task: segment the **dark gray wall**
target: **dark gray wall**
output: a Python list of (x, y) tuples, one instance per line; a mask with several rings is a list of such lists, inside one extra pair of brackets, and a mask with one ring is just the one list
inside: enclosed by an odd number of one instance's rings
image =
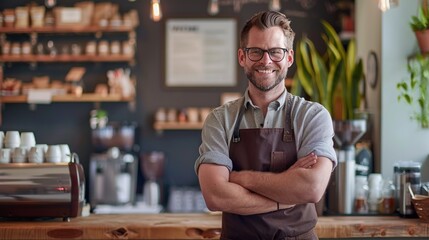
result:
[[(207, 14), (207, 1), (197, 0), (162, 0), (163, 20), (156, 23), (151, 21), (149, 17), (150, 0), (138, 0), (134, 2), (130, 2), (123, 0), (111, 0), (110, 2), (119, 3), (121, 13), (135, 8), (139, 11), (140, 25), (137, 29), (137, 44), (136, 65), (131, 68), (137, 79), (136, 111), (129, 111), (127, 103), (102, 103), (101, 108), (108, 111), (110, 120), (115, 121), (134, 121), (138, 123), (137, 142), (140, 146), (140, 153), (156, 150), (165, 152), (167, 160), (164, 181), (166, 187), (173, 185), (180, 186), (195, 186), (199, 183), (193, 169), (194, 160), (198, 157), (198, 147), (200, 143), (200, 131), (165, 131), (161, 136), (152, 129), (154, 111), (161, 107), (183, 108), (188, 106), (203, 107), (214, 107), (219, 105), (221, 92), (243, 92), (247, 84), (241, 69), (237, 63), (238, 74), (237, 87), (215, 88), (167, 88), (164, 84), (164, 43), (164, 20), (170, 18), (190, 17), (211, 18), (222, 17), (233, 18), (237, 19), (237, 36), (245, 21), (256, 12), (267, 9), (268, 4), (251, 3), (243, 6), (240, 12), (234, 12), (232, 6), (222, 6), (218, 16), (212, 17)], [(37, 105), (36, 110), (31, 110), (27, 104), (3, 104), (3, 121), (0, 130), (5, 131), (10, 130), (31, 131), (35, 133), (37, 142), (51, 144), (67, 143), (80, 157), (87, 172), (90, 155), (93, 150), (91, 142), (91, 133), (89, 125), (89, 113), (94, 107), (94, 103), (54, 103), (47, 105)], [(34, 75), (48, 74), (53, 79), (63, 79), (68, 70), (73, 66), (85, 66), (88, 72), (84, 75), (85, 86), (88, 91), (92, 91), (96, 82), (106, 82), (106, 70), (118, 67), (127, 67), (123, 63), (88, 63), (84, 64), (74, 63), (67, 64), (59, 63), (38, 64), (35, 69), (30, 68), (28, 64), (5, 64), (5, 77), (18, 77), (25, 81), (30, 81)], [(320, 43), (320, 19), (326, 19), (338, 26), (334, 1), (314, 1), (316, 5), (308, 9), (304, 7), (297, 1), (282, 1), (283, 6), (282, 11), (286, 13), (292, 21), (292, 26), (296, 32), (297, 40), (304, 34)], [(1, 1), (0, 9), (24, 5), (31, 1), (16, 0), (14, 1)], [(77, 1), (64, 0), (57, 1), (59, 5), (70, 6)], [(59, 36), (44, 36), (44, 40), (55, 39)], [(141, 192), (141, 179), (137, 190)], [(288, 76), (292, 77), (293, 68)], [(32, 2), (43, 3), (41, 0)], [(73, 34), (70, 40), (74, 39)]]

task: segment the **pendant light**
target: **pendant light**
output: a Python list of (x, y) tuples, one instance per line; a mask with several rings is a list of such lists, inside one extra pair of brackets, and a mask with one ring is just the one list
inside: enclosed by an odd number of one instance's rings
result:
[(398, 0), (379, 0), (378, 6), (380, 10), (384, 12), (388, 10), (393, 7), (394, 7), (398, 5)]
[(281, 7), (280, 0), (270, 0), (269, 5), (269, 10), (274, 11), (280, 11), (281, 9)]
[(151, 3), (151, 12), (150, 16), (153, 21), (156, 22), (160, 21), (162, 18), (162, 13), (160, 4), (160, 0), (152, 0)]
[(55, 6), (56, 4), (56, 0), (45, 0), (45, 5), (47, 8), (51, 8)]
[(208, 8), (208, 13), (211, 15), (217, 15), (219, 12), (219, 4), (218, 0), (210, 0)]

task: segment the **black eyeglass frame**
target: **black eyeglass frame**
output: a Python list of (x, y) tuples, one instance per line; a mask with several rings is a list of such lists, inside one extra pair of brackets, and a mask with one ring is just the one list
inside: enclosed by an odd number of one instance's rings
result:
[[(284, 48), (277, 48), (263, 49), (255, 47), (252, 47), (248, 48), (243, 48), (243, 49), (246, 53), (249, 59), (250, 60), (254, 62), (260, 61), (263, 57), (266, 51), (268, 54), (270, 59), (274, 62), (280, 62), (285, 58), (286, 54), (287, 51), (288, 53), (288, 49)], [(273, 61), (270, 50), (271, 51), (277, 49), (281, 49), (283, 52), (283, 57), (279, 60), (274, 60)], [(261, 57), (259, 59), (255, 60), (256, 59), (251, 59), (249, 54), (248, 53), (249, 49), (250, 51), (252, 49), (256, 49), (262, 51)]]

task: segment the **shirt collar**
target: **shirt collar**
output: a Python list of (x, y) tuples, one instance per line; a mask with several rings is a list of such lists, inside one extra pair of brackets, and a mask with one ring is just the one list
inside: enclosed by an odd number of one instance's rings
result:
[[(286, 100), (287, 91), (285, 88), (285, 90), (279, 97), (279, 98), (269, 104), (269, 107), (271, 107), (275, 109), (276, 111), (282, 108), (285, 104)], [(245, 109), (247, 109), (249, 105), (250, 106), (254, 108), (258, 108), (259, 107), (255, 106), (250, 98), (249, 93), (247, 88), (244, 95), (244, 105)]]

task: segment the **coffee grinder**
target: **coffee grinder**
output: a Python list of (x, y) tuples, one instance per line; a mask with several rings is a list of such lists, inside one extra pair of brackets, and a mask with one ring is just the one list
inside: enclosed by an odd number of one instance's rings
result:
[(159, 182), (163, 174), (164, 168), (164, 159), (165, 161), (164, 153), (155, 151), (143, 155), (141, 159), (141, 169), (145, 179), (143, 190), (143, 199), (144, 203), (151, 207), (157, 207), (160, 205), (161, 195), (161, 188)]
[(353, 210), (355, 190), (355, 173), (356, 169), (355, 154), (355, 144), (365, 133), (367, 129), (367, 123), (366, 119), (354, 119), (356, 120), (333, 121), (333, 125), (335, 134), (334, 138), (336, 145), (338, 164), (331, 179), (331, 182), (328, 188), (328, 208), (329, 212), (343, 214), (351, 214)]

